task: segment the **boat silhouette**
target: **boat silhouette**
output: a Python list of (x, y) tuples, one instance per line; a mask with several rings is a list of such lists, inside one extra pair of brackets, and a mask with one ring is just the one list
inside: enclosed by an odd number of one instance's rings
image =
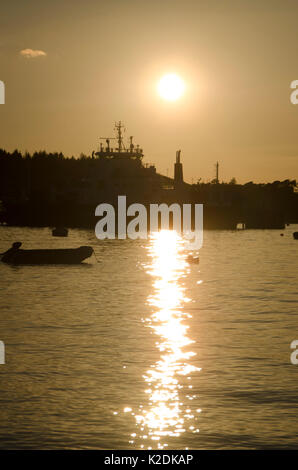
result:
[(14, 242), (11, 248), (2, 254), (2, 258), (1, 261), (8, 264), (78, 264), (80, 263), (93, 254), (93, 248), (89, 246), (82, 246), (77, 248), (59, 249), (34, 249), (28, 250), (20, 249), (22, 242)]
[(64, 227), (57, 227), (52, 230), (52, 236), (61, 237), (67, 237), (68, 235), (68, 229)]

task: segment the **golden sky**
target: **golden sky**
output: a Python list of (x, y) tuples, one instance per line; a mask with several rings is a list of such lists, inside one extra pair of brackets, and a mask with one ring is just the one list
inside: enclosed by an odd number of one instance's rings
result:
[[(176, 149), (182, 149), (185, 179), (190, 182), (202, 178), (206, 180), (214, 177), (214, 163), (220, 161), (220, 179), (229, 180), (234, 177), (240, 182), (298, 178), (298, 106), (290, 102), (290, 83), (298, 78), (298, 2), (294, 0), (108, 0), (58, 0), (28, 1), (11, 0), (0, 4), (0, 78), (6, 85), (6, 104), (0, 106), (0, 147), (7, 149), (61, 151), (66, 155), (90, 154), (98, 145), (100, 136), (113, 135), (114, 121), (123, 120), (128, 132), (144, 150), (146, 162), (155, 164), (159, 172), (172, 176)], [(167, 73), (176, 73), (186, 82), (185, 94), (175, 102), (162, 101), (156, 90), (159, 79)]]

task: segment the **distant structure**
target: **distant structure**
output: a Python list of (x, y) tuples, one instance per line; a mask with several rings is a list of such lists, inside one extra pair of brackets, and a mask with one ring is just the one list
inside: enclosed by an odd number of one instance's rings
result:
[(219, 162), (217, 161), (215, 165), (215, 181), (217, 185), (219, 182)]
[(176, 151), (176, 161), (174, 165), (174, 188), (176, 189), (180, 187), (183, 183), (183, 168), (182, 164), (180, 160), (181, 150), (177, 150), (179, 151)]
[[(124, 128), (124, 126), (120, 120), (119, 122), (115, 124), (115, 129), (118, 137), (100, 137), (100, 140), (105, 140), (106, 146), (105, 147), (101, 141), (100, 146), (100, 150), (96, 152), (92, 151), (92, 155), (94, 158), (94, 155), (100, 158), (107, 159), (135, 159), (140, 161), (143, 157), (143, 149), (140, 148), (138, 144), (136, 147), (133, 143), (133, 136), (130, 136), (130, 143), (129, 148), (126, 148), (123, 141), (123, 135), (122, 131)], [(111, 148), (110, 143), (111, 140), (116, 140), (119, 146), (115, 148)]]

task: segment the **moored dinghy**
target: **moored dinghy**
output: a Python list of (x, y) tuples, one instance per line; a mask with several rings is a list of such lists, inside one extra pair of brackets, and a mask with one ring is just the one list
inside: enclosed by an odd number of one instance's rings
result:
[(68, 229), (64, 227), (57, 227), (52, 230), (52, 236), (59, 237), (67, 237), (68, 235)]
[(2, 262), (10, 264), (78, 264), (87, 258), (91, 256), (93, 252), (93, 248), (89, 246), (82, 246), (78, 248), (66, 249), (38, 249), (26, 250), (20, 249), (22, 242), (15, 242), (10, 249), (3, 253), (2, 258)]

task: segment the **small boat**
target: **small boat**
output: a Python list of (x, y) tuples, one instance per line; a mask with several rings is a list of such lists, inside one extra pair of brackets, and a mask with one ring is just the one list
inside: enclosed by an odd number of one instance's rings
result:
[(293, 238), (297, 240), (298, 240), (298, 232), (293, 232)]
[(67, 237), (68, 235), (68, 229), (64, 227), (57, 227), (52, 230), (52, 236), (61, 237)]
[(28, 265), (37, 264), (78, 264), (93, 254), (93, 248), (89, 246), (82, 246), (78, 248), (66, 249), (38, 249), (26, 250), (20, 249), (22, 242), (15, 242), (9, 250), (2, 254), (2, 262), (10, 264), (30, 264)]

